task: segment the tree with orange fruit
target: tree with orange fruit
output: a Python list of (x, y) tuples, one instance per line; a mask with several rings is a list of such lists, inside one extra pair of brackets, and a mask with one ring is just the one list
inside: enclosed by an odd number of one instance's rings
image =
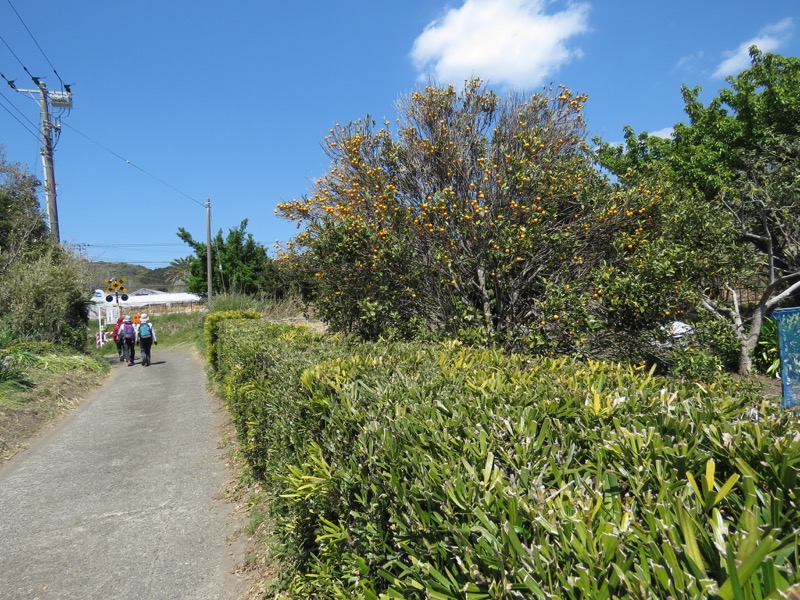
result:
[[(548, 335), (551, 342), (563, 335), (565, 321), (585, 319), (583, 303), (572, 301), (580, 286), (590, 287), (586, 276), (601, 259), (613, 231), (596, 218), (608, 187), (594, 168), (587, 146), (582, 111), (586, 98), (560, 86), (526, 97), (511, 95), (503, 100), (476, 79), (467, 81), (462, 92), (450, 86), (429, 86), (400, 100), (396, 133), (367, 119), (331, 129), (326, 145), (333, 166), (317, 183), (311, 196), (278, 205), (278, 213), (305, 227), (286, 249), (316, 268), (320, 312), (334, 329), (355, 331), (369, 337), (394, 331), (406, 336), (421, 328), (469, 335), (480, 340), (510, 342), (528, 336)], [(560, 285), (572, 288), (571, 294), (548, 293)]]

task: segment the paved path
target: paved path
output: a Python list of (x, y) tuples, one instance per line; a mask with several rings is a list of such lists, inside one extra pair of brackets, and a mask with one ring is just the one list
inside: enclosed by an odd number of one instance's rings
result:
[(233, 541), (237, 523), (231, 505), (218, 498), (228, 477), (220, 443), (224, 412), (205, 391), (205, 376), (198, 360), (187, 352), (154, 349), (152, 367), (115, 363), (112, 380), (44, 438), (0, 469), (0, 600), (35, 599), (180, 599), (227, 600), (236, 598), (237, 577), (232, 573), (242, 553), (239, 542)]

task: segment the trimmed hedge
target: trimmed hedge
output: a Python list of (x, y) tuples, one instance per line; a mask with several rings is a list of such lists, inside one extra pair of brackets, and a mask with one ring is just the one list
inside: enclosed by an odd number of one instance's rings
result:
[(261, 319), (261, 314), (256, 311), (221, 311), (209, 313), (206, 317), (204, 323), (204, 328), (208, 362), (213, 371), (217, 369), (217, 345), (218, 330), (220, 323), (227, 320), (240, 319)]
[(276, 498), (273, 506), (285, 564), (284, 593), (291, 598), (771, 598), (798, 582), (798, 476), (800, 445), (796, 418), (739, 383), (679, 384), (632, 367), (615, 364), (532, 359), (454, 345), (384, 344), (354, 345), (290, 326), (238, 321), (219, 326), (219, 374), (249, 462)]

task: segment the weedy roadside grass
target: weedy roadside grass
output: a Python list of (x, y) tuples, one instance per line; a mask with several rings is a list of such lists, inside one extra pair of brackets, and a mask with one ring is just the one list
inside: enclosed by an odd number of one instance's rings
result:
[(109, 362), (97, 356), (68, 354), (54, 346), (31, 343), (10, 346), (0, 351), (0, 361), (3, 365), (0, 386), (0, 461), (6, 461), (29, 444), (31, 438), (53, 423), (77, 405), (93, 390), (100, 386), (106, 379), (110, 370)]

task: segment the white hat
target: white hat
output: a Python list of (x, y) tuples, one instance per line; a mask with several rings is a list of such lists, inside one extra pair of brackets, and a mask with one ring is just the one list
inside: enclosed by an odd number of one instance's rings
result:
[(148, 315), (145, 313), (143, 313), (140, 317), (140, 323), (143, 322), (147, 322), (149, 319)]

